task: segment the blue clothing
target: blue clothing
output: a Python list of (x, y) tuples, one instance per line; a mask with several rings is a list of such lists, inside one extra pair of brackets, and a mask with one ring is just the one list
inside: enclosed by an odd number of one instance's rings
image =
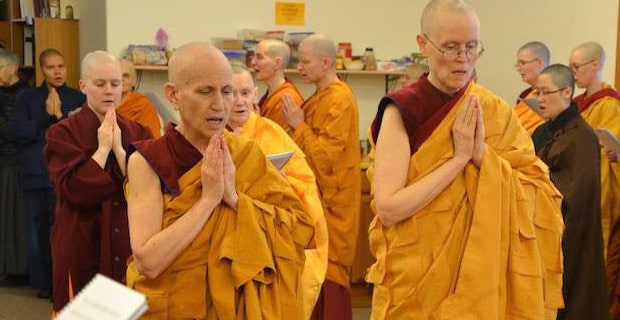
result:
[[(24, 190), (33, 190), (45, 188), (52, 188), (43, 156), (42, 151), (45, 144), (45, 135), (48, 128), (58, 120), (55, 117), (48, 114), (45, 109), (46, 100), (49, 92), (46, 84), (44, 82), (41, 86), (27, 90), (20, 95), (16, 104), (17, 112), (15, 127), (15, 138), (21, 150), (22, 184)], [(62, 118), (66, 118), (70, 112), (84, 105), (87, 97), (78, 90), (63, 85), (57, 89), (61, 102)]]

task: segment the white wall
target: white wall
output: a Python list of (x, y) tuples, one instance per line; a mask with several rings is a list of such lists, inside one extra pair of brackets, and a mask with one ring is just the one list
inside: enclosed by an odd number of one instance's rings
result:
[[(419, 31), (419, 15), (426, 1), (398, 0), (377, 1), (373, 0), (318, 0), (306, 1), (306, 27), (276, 26), (274, 22), (274, 1), (258, 0), (203, 1), (195, 0), (143, 0), (107, 0), (107, 47), (112, 53), (121, 54), (128, 44), (154, 44), (155, 31), (160, 27), (169, 32), (169, 47), (176, 47), (188, 41), (209, 39), (216, 36), (235, 36), (237, 31), (244, 28), (268, 30), (303, 31), (316, 31), (328, 34), (337, 42), (342, 41), (353, 42), (353, 54), (361, 54), (366, 46), (373, 46), (378, 59), (387, 59), (405, 55), (418, 50), (413, 39)], [(538, 40), (546, 42), (552, 51), (552, 62), (566, 63), (570, 49), (580, 43), (593, 40), (601, 43), (608, 52), (604, 75), (605, 80), (613, 84), (616, 54), (618, 0), (470, 0), (477, 8), (481, 21), (481, 37), (488, 49), (478, 62), (479, 81), (511, 103), (525, 87), (514, 69), (515, 51), (527, 41)], [(376, 105), (384, 91), (383, 78), (379, 76), (349, 76), (348, 81), (356, 94), (360, 108), (360, 137), (364, 136), (366, 128), (374, 116)], [(143, 72), (141, 91), (160, 91), (165, 75)], [(312, 93), (312, 87), (302, 86), (302, 91), (306, 96)]]

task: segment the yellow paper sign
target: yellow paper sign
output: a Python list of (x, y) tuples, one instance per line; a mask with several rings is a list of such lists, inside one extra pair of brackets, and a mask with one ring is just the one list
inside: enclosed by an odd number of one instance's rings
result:
[(305, 25), (305, 3), (278, 2), (276, 2), (276, 15), (275, 13), (276, 21), (275, 20), (276, 25)]

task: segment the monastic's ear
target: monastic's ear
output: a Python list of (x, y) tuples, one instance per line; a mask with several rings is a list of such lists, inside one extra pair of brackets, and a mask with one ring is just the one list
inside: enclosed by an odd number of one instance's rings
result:
[(166, 97), (172, 104), (174, 109), (178, 111), (178, 89), (176, 85), (172, 83), (168, 82), (164, 85), (164, 93)]
[(421, 34), (418, 34), (416, 37), (416, 41), (418, 45), (420, 52), (424, 57), (428, 57), (427, 52), (427, 41), (425, 37)]

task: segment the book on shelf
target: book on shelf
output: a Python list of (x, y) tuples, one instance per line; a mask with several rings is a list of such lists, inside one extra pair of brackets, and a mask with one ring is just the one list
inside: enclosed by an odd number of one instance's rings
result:
[(147, 310), (146, 297), (142, 294), (119, 283), (101, 274), (97, 274), (78, 294), (78, 295), (63, 308), (55, 319), (60, 320), (131, 320), (137, 319)]

